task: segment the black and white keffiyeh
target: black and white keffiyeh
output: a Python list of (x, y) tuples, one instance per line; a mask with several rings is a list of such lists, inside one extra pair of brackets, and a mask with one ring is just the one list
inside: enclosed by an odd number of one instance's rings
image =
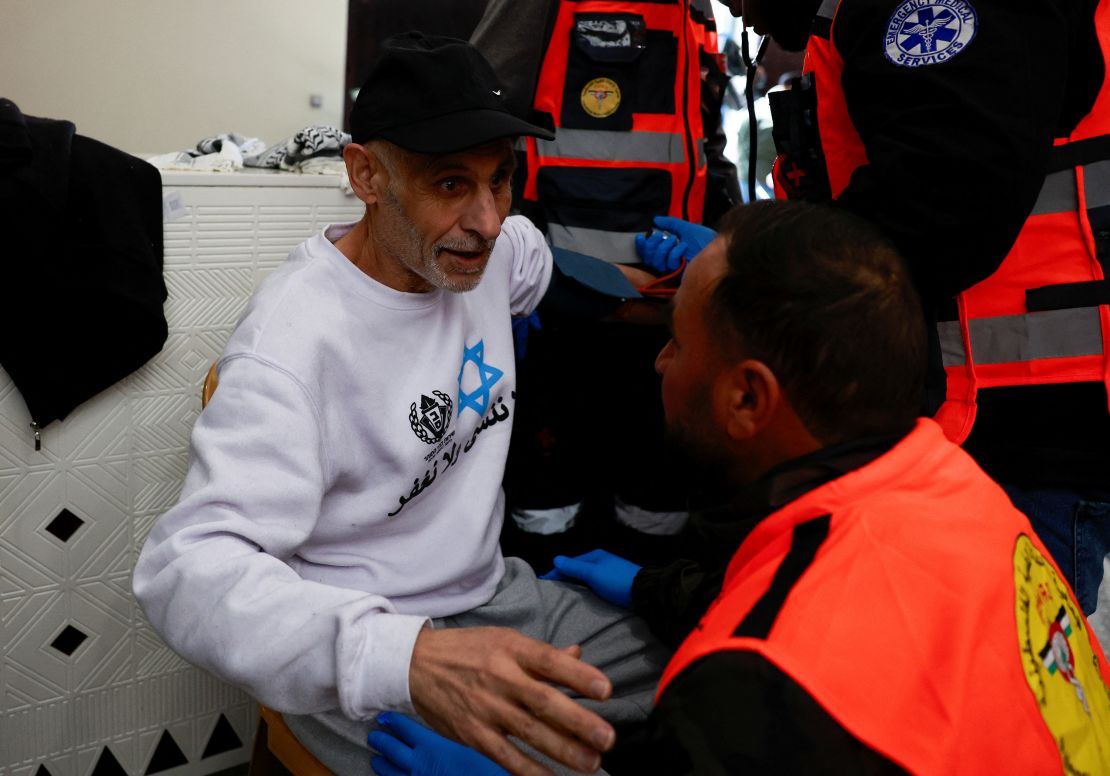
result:
[(288, 138), (253, 155), (244, 155), (243, 165), (250, 167), (278, 168), (285, 170), (298, 170), (300, 164), (306, 160), (321, 157), (339, 157), (343, 148), (352, 140), (349, 134), (333, 127), (322, 125), (315, 125), (304, 128)]

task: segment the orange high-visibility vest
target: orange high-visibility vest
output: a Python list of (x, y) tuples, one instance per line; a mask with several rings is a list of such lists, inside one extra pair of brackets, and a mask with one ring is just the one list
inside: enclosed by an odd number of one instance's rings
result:
[(671, 3), (582, 0), (560, 3), (535, 90), (533, 109), (551, 116), (557, 135), (551, 142), (528, 137), (524, 142), (528, 171), (523, 198), (540, 204), (551, 244), (618, 263), (637, 263), (633, 237), (650, 229), (652, 216), (665, 214), (697, 222), (702, 221), (707, 171), (701, 110), (702, 68), (717, 63), (717, 41), (711, 6), (707, 0), (684, 0)]
[[(952, 441), (964, 442), (975, 420), (979, 388), (1081, 382), (1103, 382), (1110, 393), (1110, 305), (1110, 287), (1098, 258), (1088, 211), (1110, 206), (1110, 76), (1104, 80), (1092, 109), (1068, 137), (1055, 139), (1053, 168), (1046, 177), (1039, 197), (1018, 238), (994, 274), (957, 296), (958, 321), (940, 322), (938, 330), (947, 383), (946, 399), (935, 417)], [(841, 82), (843, 62), (831, 39), (811, 34), (807, 47), (804, 71), (814, 73), (817, 119), (829, 194), (835, 200), (847, 186), (853, 172), (868, 161), (861, 140), (849, 116)], [(1101, 0), (1094, 19), (1104, 61), (1110, 61), (1110, 0)], [(776, 165), (776, 188), (780, 195), (789, 195), (796, 170), (781, 156)], [(818, 13), (818, 23), (833, 28), (840, 0), (825, 0)]]
[[(936, 417), (952, 440), (963, 441), (969, 434), (976, 415), (976, 395), (980, 388), (1074, 382), (1104, 382), (1110, 394), (1110, 290), (1100, 263), (1088, 211), (1110, 206), (1110, 76), (1106, 78), (1091, 110), (1067, 137), (1055, 140), (1053, 169), (1047, 174), (1036, 204), (1009, 253), (995, 273), (958, 296), (959, 321), (939, 324), (943, 361), (947, 377), (947, 397)], [(1110, 61), (1110, 2), (1102, 0), (1096, 10), (1095, 24), (1104, 61)]]
[(916, 774), (1059, 773), (1065, 760), (1080, 773), (1110, 773), (1110, 668), (1068, 585), (1026, 519), (961, 449), (947, 440), (934, 420), (921, 419), (915, 429), (889, 452), (864, 467), (817, 488), (763, 520), (744, 541), (728, 566), (721, 593), (664, 670), (656, 702), (687, 666), (711, 654), (734, 650), (756, 652), (790, 677), (852, 735), (879, 754)]

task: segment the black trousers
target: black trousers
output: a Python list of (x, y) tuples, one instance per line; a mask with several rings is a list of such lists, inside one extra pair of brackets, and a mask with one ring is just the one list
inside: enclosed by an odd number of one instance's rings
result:
[(531, 332), (525, 357), (519, 361), (516, 414), (505, 482), (508, 509), (549, 509), (579, 503), (584, 505), (573, 530), (550, 536), (526, 535), (507, 516), (502, 538), (503, 551), (533, 561), (540, 573), (549, 569), (552, 554), (571, 554), (600, 546), (641, 563), (665, 553), (667, 537), (647, 536), (613, 521), (613, 498), (649, 511), (681, 511), (687, 508), (688, 494), (677, 456), (665, 443), (659, 376), (654, 369), (654, 360), (670, 336), (663, 326), (543, 319), (543, 329)]

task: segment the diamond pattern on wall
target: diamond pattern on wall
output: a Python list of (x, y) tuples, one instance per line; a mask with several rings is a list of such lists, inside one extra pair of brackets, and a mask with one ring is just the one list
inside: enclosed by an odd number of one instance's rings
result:
[(72, 536), (85, 522), (67, 509), (63, 508), (54, 519), (46, 525), (45, 530), (52, 534), (64, 542), (68, 541)]
[(81, 586), (70, 599), (70, 605), (79, 613), (76, 625), (92, 637), (74, 657), (73, 676), (70, 680), (70, 687), (76, 691), (83, 691), (109, 688), (134, 675), (134, 666), (131, 657), (132, 640), (128, 629), (132, 621), (130, 600), (120, 611), (111, 606), (111, 596), (107, 601), (88, 595), (93, 586)]
[(172, 317), (175, 323), (175, 331), (188, 330), (200, 325), (231, 329), (236, 324), (244, 309), (254, 283), (251, 267), (219, 267), (185, 271), (176, 270), (165, 273), (169, 295), (166, 305), (167, 318)]
[(51, 641), (50, 646), (68, 657), (73, 655), (74, 653), (88, 637), (89, 635), (70, 625), (66, 625), (62, 631), (55, 639)]
[(355, 220), (363, 207), (324, 176), (318, 186), (167, 186), (181, 191), (190, 216), (165, 225), (166, 277), (172, 295), (165, 306), (171, 334), (161, 353), (137, 371), (81, 405), (65, 419), (43, 430), (42, 449), (35, 452), (26, 405), (7, 374), (0, 371), (0, 776), (150, 776), (163, 773), (200, 776), (246, 761), (257, 715), (253, 701), (178, 657), (154, 635), (129, 591), (132, 567), (150, 527), (177, 499), (187, 467), (189, 433), (200, 409), (200, 386), (207, 368), (220, 354), (256, 283), (283, 262), (290, 249), (326, 223)]
[(57, 590), (62, 575), (52, 574), (49, 569), (36, 562), (17, 548), (0, 541), (0, 569), (3, 573), (0, 577), (0, 642), (0, 648), (6, 652), (27, 622), (35, 616), (42, 601), (41, 597), (33, 601), (37, 594), (47, 594)]

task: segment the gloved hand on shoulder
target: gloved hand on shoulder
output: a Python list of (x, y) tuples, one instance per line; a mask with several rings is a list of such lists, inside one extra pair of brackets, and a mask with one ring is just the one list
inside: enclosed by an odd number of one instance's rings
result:
[(558, 556), (554, 558), (554, 569), (539, 578), (543, 579), (567, 581), (576, 580), (583, 582), (600, 597), (609, 602), (627, 609), (631, 607), (631, 592), (634, 578), (642, 567), (625, 559), (601, 549), (596, 549), (575, 557)]
[(429, 728), (402, 714), (394, 712), (382, 712), (375, 720), (385, 729), (375, 730), (368, 735), (367, 743), (380, 754), (371, 757), (371, 766), (378, 776), (454, 776), (458, 774), (469, 774), (473, 776), (509, 776), (506, 770), (475, 750), (442, 736)]
[(526, 354), (530, 330), (540, 330), (542, 327), (538, 312), (533, 312), (526, 317), (512, 319), (511, 324), (514, 346), (514, 352), (517, 360), (523, 359)]
[(684, 259), (689, 263), (707, 245), (716, 237), (717, 232), (707, 227), (669, 216), (656, 216), (652, 221), (658, 231), (652, 232), (650, 236), (637, 235), (635, 239), (636, 250), (643, 263), (659, 274), (669, 274), (677, 270)]

